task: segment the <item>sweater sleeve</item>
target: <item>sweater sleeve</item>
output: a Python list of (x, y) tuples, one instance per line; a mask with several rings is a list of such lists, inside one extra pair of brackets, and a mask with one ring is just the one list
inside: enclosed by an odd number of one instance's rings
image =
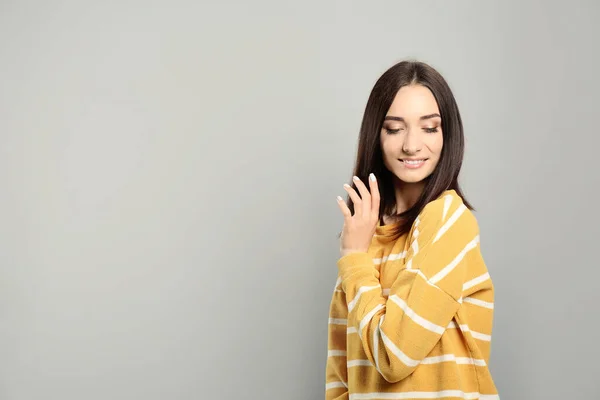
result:
[(347, 308), (345, 295), (341, 289), (341, 278), (337, 279), (330, 305), (328, 325), (328, 347), (326, 367), (325, 394), (325, 400), (348, 400), (346, 344), (347, 338)]
[(348, 326), (356, 327), (364, 350), (370, 362), (388, 382), (398, 382), (411, 374), (436, 345), (455, 315), (462, 301), (462, 291), (467, 265), (472, 254), (479, 251), (479, 229), (474, 216), (461, 202), (454, 207), (450, 207), (450, 202), (443, 199), (429, 203), (417, 219), (407, 239), (410, 246), (407, 252), (405, 265), (394, 281), (387, 299), (383, 296), (377, 272), (370, 256), (366, 253), (353, 253), (339, 259), (338, 263), (343, 289), (347, 297), (348, 309)]

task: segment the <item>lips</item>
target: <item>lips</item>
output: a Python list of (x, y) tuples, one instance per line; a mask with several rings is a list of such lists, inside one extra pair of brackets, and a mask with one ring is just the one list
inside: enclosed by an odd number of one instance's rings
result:
[(425, 158), (421, 159), (399, 159), (399, 161), (401, 161), (406, 164), (413, 165), (417, 165), (421, 164), (427, 160), (428, 159)]
[(403, 164), (405, 168), (411, 169), (415, 169), (419, 168), (424, 165), (424, 163), (428, 160), (425, 158), (423, 159), (399, 159)]

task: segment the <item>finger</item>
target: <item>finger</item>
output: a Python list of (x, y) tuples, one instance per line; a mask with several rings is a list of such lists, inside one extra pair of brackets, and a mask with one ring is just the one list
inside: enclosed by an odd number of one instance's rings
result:
[(352, 215), (350, 210), (346, 204), (340, 196), (337, 196), (337, 202), (340, 209), (345, 219), (351, 218)]
[(377, 179), (372, 172), (369, 177), (369, 181), (371, 197), (371, 212), (375, 219), (379, 219), (380, 198), (380, 194), (379, 192)]
[(348, 184), (344, 184), (344, 188), (348, 193), (351, 199), (354, 206), (354, 215), (362, 215), (363, 210), (362, 209), (362, 201), (360, 197), (356, 191), (349, 185)]
[(362, 206), (363, 210), (362, 215), (366, 216), (371, 214), (371, 196), (366, 186), (358, 177), (354, 176), (353, 180), (359, 191), (362, 201)]

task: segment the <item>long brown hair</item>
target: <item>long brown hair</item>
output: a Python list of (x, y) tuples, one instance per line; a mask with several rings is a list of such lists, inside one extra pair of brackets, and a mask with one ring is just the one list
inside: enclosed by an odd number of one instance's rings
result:
[[(469, 209), (473, 209), (464, 196), (458, 182), (458, 177), (462, 165), (464, 150), (464, 137), (462, 121), (456, 101), (450, 88), (441, 74), (428, 64), (412, 60), (405, 60), (389, 68), (376, 82), (371, 92), (365, 109), (360, 131), (356, 160), (353, 173), (368, 185), (368, 174), (372, 172), (377, 176), (381, 200), (379, 214), (381, 222), (384, 215), (390, 215), (394, 212), (396, 204), (393, 175), (384, 165), (380, 139), (380, 134), (386, 114), (400, 88), (412, 84), (424, 85), (433, 93), (438, 105), (442, 122), (443, 145), (439, 162), (432, 174), (427, 178), (423, 192), (412, 207), (397, 215), (399, 223), (391, 232), (392, 236), (398, 237), (409, 232), (417, 216), (428, 203), (437, 198), (446, 190), (454, 189)], [(349, 196), (345, 202), (354, 214), (354, 208)], [(352, 187), (356, 190), (356, 185), (352, 182)]]

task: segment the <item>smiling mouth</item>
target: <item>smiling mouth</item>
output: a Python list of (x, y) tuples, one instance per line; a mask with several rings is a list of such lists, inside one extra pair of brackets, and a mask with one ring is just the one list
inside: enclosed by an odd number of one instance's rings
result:
[(400, 161), (407, 165), (417, 166), (423, 164), (423, 163), (428, 160), (425, 158), (423, 159), (399, 159), (399, 161)]

